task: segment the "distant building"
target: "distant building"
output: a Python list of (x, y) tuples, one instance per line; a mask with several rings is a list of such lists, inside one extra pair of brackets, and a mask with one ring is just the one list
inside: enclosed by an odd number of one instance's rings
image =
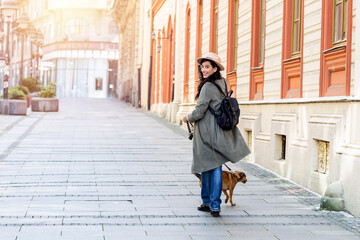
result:
[[(39, 66), (40, 74), (40, 81), (45, 85), (52, 81), (57, 83), (57, 97), (89, 97), (102, 98), (110, 96), (115, 96), (118, 64), (118, 29), (115, 23), (107, 13), (107, 0), (94, 0), (90, 1), (78, 0), (63, 0), (59, 1), (55, 0), (28, 0), (24, 10), (26, 11), (36, 28), (40, 29), (44, 36), (44, 43), (42, 47), (42, 58)], [(26, 70), (26, 76), (31, 75)]]

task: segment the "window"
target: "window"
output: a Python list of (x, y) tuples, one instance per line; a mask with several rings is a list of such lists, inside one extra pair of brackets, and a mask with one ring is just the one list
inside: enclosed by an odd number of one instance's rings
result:
[(234, 3), (234, 11), (233, 9), (234, 14), (233, 21), (234, 19), (233, 28), (234, 29), (233, 36), (233, 42), (232, 57), (233, 55), (232, 67), (235, 71), (236, 70), (237, 64), (237, 49), (238, 43), (237, 45), (238, 31), (238, 6), (239, 8), (238, 0), (235, 0)]
[[(187, 103), (188, 102), (189, 88), (189, 67), (190, 47), (190, 28), (191, 16), (191, 12), (189, 4), (188, 3), (186, 10), (185, 29), (185, 47), (184, 66), (184, 81), (183, 102)], [(193, 90), (196, 91), (196, 89)]]
[(210, 42), (209, 51), (211, 52), (218, 53), (218, 30), (219, 12), (219, 1), (217, 0), (211, 0), (211, 7), (212, 11), (210, 17)]
[(156, 61), (156, 39), (153, 39), (152, 42), (152, 58), (151, 65), (152, 63), (151, 74), (151, 80), (152, 78), (151, 87), (151, 104), (154, 104), (155, 102), (155, 98), (156, 94), (155, 89), (156, 81), (155, 83)]
[[(161, 51), (155, 51), (157, 52), (157, 56), (156, 58), (157, 62), (156, 67), (157, 65), (156, 76), (156, 93), (155, 100), (156, 98), (156, 103), (160, 103), (160, 71), (160, 65)], [(157, 46), (161, 44), (161, 36), (159, 31), (158, 34)]]
[(264, 53), (265, 35), (265, 0), (260, 0), (261, 5), (260, 6), (260, 23), (259, 21), (260, 36), (258, 48), (259, 55), (259, 59), (258, 66), (261, 66), (263, 63)]
[(238, 23), (238, 0), (229, 0), (229, 15), (228, 13), (229, 18), (228, 41), (228, 67), (227, 72), (231, 72), (236, 71), (237, 53)]
[(352, 12), (353, 0), (322, 0), (322, 30), (320, 68), (320, 79), (319, 96), (350, 96), (351, 65), (351, 56), (352, 34), (352, 24), (353, 18), (352, 14), (347, 14)]
[(88, 24), (86, 20), (82, 19), (71, 19), (66, 22), (66, 34), (79, 34), (87, 31), (88, 29)]
[(99, 77), (95, 79), (96, 83), (95, 81), (95, 90), (99, 91), (103, 89), (103, 79), (100, 77)]
[(292, 28), (292, 48), (291, 54), (294, 55), (299, 54), (301, 50), (301, 6), (302, 0), (293, 0)]
[(162, 52), (161, 61), (161, 71), (162, 69), (161, 76), (161, 84), (160, 82), (161, 88), (161, 103), (167, 103), (166, 100), (166, 96), (167, 86), (166, 82), (167, 78), (167, 72), (168, 68), (167, 65), (169, 61), (167, 53), (168, 53), (168, 42), (165, 35), (165, 29), (163, 29), (162, 32), (161, 43), (160, 43), (162, 47), (161, 52)]
[(252, 0), (252, 12), (251, 35), (251, 50), (250, 73), (250, 89), (249, 100), (259, 100), (263, 99), (264, 72), (263, 68), (264, 64), (265, 25), (266, 4), (265, 0)]
[(334, 5), (333, 18), (334, 19), (333, 24), (333, 44), (339, 43), (340, 42), (346, 40), (346, 36), (347, 20), (346, 22), (347, 16), (347, 0), (335, 0), (333, 1)]
[(194, 93), (194, 97), (197, 93), (197, 88), (199, 84), (198, 68), (198, 64), (196, 60), (202, 55), (202, 43), (203, 23), (203, 0), (198, 0), (197, 9), (197, 24), (196, 39), (196, 43), (195, 62), (195, 80)]
[(238, 31), (238, 9), (239, 5), (238, 4), (238, 0), (229, 0), (228, 17), (228, 28), (227, 61), (227, 77), (229, 89), (233, 90), (233, 91), (236, 96), (236, 89), (237, 83), (236, 85), (237, 76), (236, 72), (237, 64), (237, 53)]
[(303, 0), (291, 0), (287, 1), (284, 1), (283, 20), (283, 30), (282, 53), (282, 68), (281, 91), (281, 98), (298, 98), (302, 97), (302, 55), (301, 48), (302, 50), (303, 28), (303, 19), (302, 15), (303, 9)]

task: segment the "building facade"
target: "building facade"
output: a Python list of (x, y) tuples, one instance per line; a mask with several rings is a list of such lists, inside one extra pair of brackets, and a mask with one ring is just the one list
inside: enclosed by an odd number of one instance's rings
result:
[(150, 93), (147, 86), (150, 84), (149, 72), (151, 68), (151, 53), (150, 49), (151, 43), (151, 24), (152, 14), (149, 10), (151, 7), (151, 1), (142, 1), (138, 0), (132, 1), (110, 0), (108, 2), (108, 8), (109, 12), (118, 26), (120, 34), (119, 49), (119, 58), (118, 93), (118, 98), (124, 101), (131, 103), (133, 106), (146, 108), (150, 106), (148, 98)]
[[(107, 0), (86, 1), (82, 0), (77, 1), (33, 0), (19, 0), (16, 20), (11, 26), (10, 43), (10, 86), (18, 85), (21, 78), (32, 77), (37, 78), (45, 86), (51, 82), (56, 82), (57, 97), (93, 97), (98, 98), (115, 97), (116, 93), (118, 64), (118, 44), (119, 34), (117, 25), (107, 13)], [(29, 23), (26, 29), (17, 30), (17, 21), (24, 16), (29, 19)], [(31, 36), (31, 31), (36, 31), (35, 36)]]
[(43, 49), (43, 63), (42, 67), (43, 75), (43, 82), (53, 81), (57, 83), (57, 95), (60, 97), (104, 97), (115, 96), (116, 92), (117, 66), (118, 68), (118, 29), (114, 21), (107, 14), (107, 1), (57, 1), (53, 0), (45, 1), (45, 5), (43, 11), (35, 11), (39, 8), (37, 0), (30, 1), (29, 9), (33, 14), (32, 18), (36, 26), (43, 30), (45, 39)]
[[(147, 21), (151, 23), (151, 34), (149, 53), (141, 52), (151, 59), (142, 63), (149, 66), (149, 83), (140, 86), (141, 92), (149, 92), (147, 105), (142, 105), (175, 123), (181, 124), (181, 118), (195, 107), (194, 97), (197, 91), (198, 81), (196, 59), (209, 51), (217, 53), (221, 58), (225, 69), (222, 73), (239, 101), (241, 112), (240, 130), (247, 141), (252, 151), (250, 161), (259, 164), (320, 194), (324, 194), (330, 184), (340, 181), (343, 187), (346, 210), (360, 217), (360, 181), (357, 177), (357, 173), (360, 169), (360, 128), (356, 120), (360, 118), (360, 66), (360, 62), (354, 60), (360, 57), (359, 33), (360, 19), (360, 1), (294, 0), (285, 1), (277, 0), (154, 0), (142, 10)], [(144, 5), (144, 1), (129, 1), (123, 2), (124, 6)]]

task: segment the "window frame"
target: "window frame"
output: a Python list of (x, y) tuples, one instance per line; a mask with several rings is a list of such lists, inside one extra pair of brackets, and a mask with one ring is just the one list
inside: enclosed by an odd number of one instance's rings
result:
[[(291, 42), (291, 55), (292, 57), (299, 56), (302, 50), (302, 0), (292, 0), (292, 24), (291, 29), (292, 33)], [(296, 34), (295, 29), (295, 23), (297, 22), (299, 23), (298, 30), (298, 51), (296, 51), (295, 46), (295, 38)], [(295, 19), (296, 7), (299, 7), (298, 12), (298, 19)], [(300, 3), (300, 7), (298, 4), (294, 4), (298, 2)]]
[(191, 26), (191, 9), (189, 3), (188, 4), (186, 8), (185, 21), (185, 38), (184, 65), (184, 73), (183, 92), (183, 102), (188, 104), (189, 100), (189, 71), (190, 51), (190, 46)]
[(351, 80), (351, 57), (352, 53), (351, 49), (352, 43), (352, 26), (354, 18), (352, 12), (354, 0), (347, 0), (346, 3), (346, 19), (344, 23), (346, 27), (346, 40), (334, 44), (333, 40), (334, 26), (334, 1), (322, 0), (322, 12), (321, 35), (321, 45), (319, 91), (319, 97), (336, 96), (350, 96)]
[[(266, 27), (266, 1), (262, 2), (262, 0), (252, 0), (252, 18), (251, 29), (251, 42), (250, 65), (250, 73), (249, 96), (249, 100), (263, 100), (264, 96), (263, 94), (264, 84), (264, 75), (265, 53)], [(260, 21), (263, 25), (263, 44), (261, 44), (260, 35)], [(263, 8), (264, 11), (260, 15), (260, 10), (263, 3), (264, 3)], [(260, 47), (262, 50), (263, 54), (260, 53)], [(259, 59), (261, 55), (261, 62)]]
[[(265, 44), (265, 5), (265, 0), (260, 0), (260, 8), (259, 27), (259, 39), (258, 52), (259, 56), (258, 57), (258, 67), (263, 66), (264, 62)], [(262, 43), (261, 40), (261, 39), (263, 39)]]
[(219, 12), (219, 0), (211, 0), (211, 8), (212, 10), (210, 14), (210, 32), (209, 51), (211, 52), (218, 53), (218, 32)]
[[(347, 25), (347, 17), (348, 13), (347, 11), (348, 1), (346, 0), (333, 0), (333, 4), (332, 19), (333, 19), (332, 24), (332, 44), (333, 46), (341, 44), (345, 44), (343, 43), (346, 42), (347, 39), (346, 34), (347, 33), (346, 29)], [(335, 31), (336, 21), (337, 19), (335, 18), (336, 14), (336, 9), (337, 1), (340, 1), (342, 6), (341, 31), (341, 39), (337, 41), (335, 41)], [(345, 5), (343, 4), (346, 3)]]
[(197, 92), (197, 88), (200, 82), (198, 74), (198, 67), (197, 59), (201, 57), (202, 53), (202, 43), (203, 23), (203, 0), (197, 0), (197, 19), (196, 30), (197, 28), (196, 35), (196, 43), (195, 62), (195, 76), (194, 93), (194, 97), (196, 96)]

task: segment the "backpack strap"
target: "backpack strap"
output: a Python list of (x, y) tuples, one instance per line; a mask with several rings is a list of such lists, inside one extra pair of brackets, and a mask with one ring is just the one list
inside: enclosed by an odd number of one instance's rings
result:
[[(227, 94), (224, 94), (223, 90), (221, 88), (217, 83), (213, 82), (210, 83), (214, 84), (224, 97), (226, 97), (228, 95), (227, 90), (227, 84), (225, 79), (224, 78), (225, 88), (225, 93)], [(210, 106), (209, 104), (208, 108), (211, 113), (215, 116), (217, 116), (216, 112), (210, 107)]]
[(227, 95), (227, 86), (226, 81), (224, 78), (225, 88), (225, 95), (224, 93), (220, 86), (216, 83), (214, 82), (210, 82), (215, 85), (222, 94), (222, 96), (223, 94), (225, 98)]

